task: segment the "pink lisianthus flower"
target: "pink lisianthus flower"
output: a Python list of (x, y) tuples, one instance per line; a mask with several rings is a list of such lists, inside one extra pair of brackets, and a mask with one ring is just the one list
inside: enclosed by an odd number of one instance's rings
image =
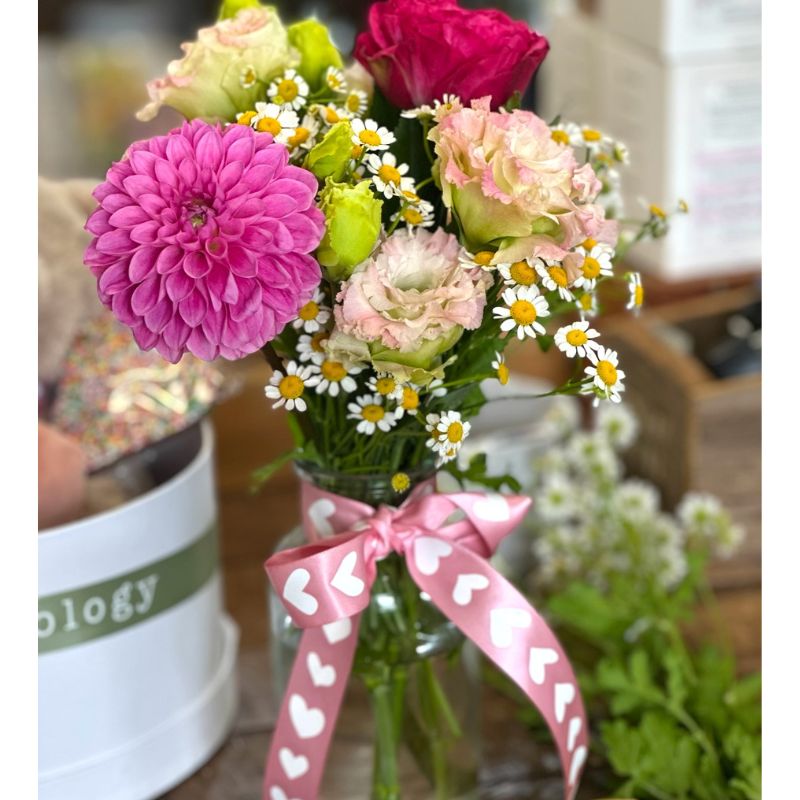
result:
[(196, 119), (165, 135), (134, 143), (120, 162), (115, 162), (93, 194), (99, 205), (87, 221), (86, 228), (94, 237), (85, 254), (85, 261), (97, 279), (99, 299), (129, 328), (142, 350), (154, 349), (174, 364), (187, 350), (205, 361), (220, 356), (234, 360), (257, 350), (277, 335), (311, 297), (321, 278), (320, 267), (312, 255), (324, 232), (324, 215), (315, 205), (317, 181), (308, 171), (288, 164), (288, 150), (266, 133), (257, 133), (247, 126), (235, 125), (223, 128)]
[(471, 107), (447, 114), (429, 134), (438, 155), (437, 164), (445, 205), (456, 213), (471, 250), (485, 249), (490, 244), (498, 249), (493, 263), (511, 262), (534, 256), (560, 260), (576, 245), (589, 237), (614, 245), (617, 237), (617, 224), (605, 219), (603, 208), (594, 202), (602, 185), (589, 164), (579, 165), (572, 148), (553, 140), (549, 126), (534, 113), (518, 110), (508, 113), (491, 112), (489, 97), (472, 101)]
[[(439, 228), (432, 233), (423, 229), (405, 230), (396, 232), (386, 240), (377, 253), (358, 267), (343, 285), (334, 308), (337, 330), (369, 344), (373, 357), (426, 369), (436, 357), (454, 345), (464, 330), (479, 328), (486, 302), (486, 291), (492, 277), (480, 269), (465, 269), (459, 261), (462, 250), (456, 237)], [(386, 351), (392, 351), (393, 360)]]
[(395, 105), (404, 109), (431, 103), (449, 93), (457, 94), (464, 102), (490, 94), (494, 108), (504, 104), (515, 91), (524, 92), (549, 49), (548, 40), (520, 22), (495, 9), (463, 9), (453, 0), (388, 0), (373, 4), (369, 12), (368, 30), (358, 35), (353, 54), (372, 74), (384, 95)]

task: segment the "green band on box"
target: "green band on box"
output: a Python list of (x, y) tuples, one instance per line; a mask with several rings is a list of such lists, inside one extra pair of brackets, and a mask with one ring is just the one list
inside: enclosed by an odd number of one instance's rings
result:
[(174, 606), (194, 594), (210, 579), (218, 564), (217, 529), (215, 523), (198, 539), (182, 550), (160, 560), (102, 582), (39, 598), (38, 629), (38, 652), (42, 654), (70, 647), (118, 632), (150, 619)]

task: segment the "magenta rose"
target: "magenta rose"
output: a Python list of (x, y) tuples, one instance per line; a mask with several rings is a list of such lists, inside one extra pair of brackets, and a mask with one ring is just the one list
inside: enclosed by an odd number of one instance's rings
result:
[(369, 13), (369, 30), (358, 35), (354, 55), (372, 74), (384, 95), (395, 105), (404, 109), (431, 103), (446, 93), (455, 93), (465, 102), (491, 94), (494, 108), (508, 101), (515, 91), (524, 91), (547, 53), (550, 46), (546, 38), (497, 10), (469, 10), (460, 8), (454, 0), (440, 0), (434, 4), (427, 0), (388, 0), (373, 4)]

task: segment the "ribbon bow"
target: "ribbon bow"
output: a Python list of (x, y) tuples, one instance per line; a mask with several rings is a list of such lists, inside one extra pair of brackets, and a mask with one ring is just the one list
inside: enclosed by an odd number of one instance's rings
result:
[(304, 526), (311, 543), (273, 555), (264, 566), (294, 623), (304, 629), (275, 730), (267, 762), (263, 793), (264, 800), (315, 800), (358, 641), (359, 616), (369, 603), (377, 561), (394, 551), (404, 555), (411, 578), (440, 611), (516, 682), (545, 718), (557, 745), (565, 778), (564, 797), (573, 799), (588, 752), (588, 728), (584, 707), (571, 665), (551, 629), (520, 593), (487, 562), (501, 540), (520, 523), (530, 505), (529, 497), (476, 493), (435, 494), (432, 482), (418, 486), (400, 507), (373, 507), (322, 490), (304, 481), (302, 502)]

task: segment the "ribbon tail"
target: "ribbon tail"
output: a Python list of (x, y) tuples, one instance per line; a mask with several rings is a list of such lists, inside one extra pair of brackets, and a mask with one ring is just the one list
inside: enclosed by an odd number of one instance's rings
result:
[(304, 629), (280, 710), (267, 759), (262, 796), (263, 800), (287, 800), (292, 797), (310, 800), (317, 797), (341, 705), (346, 690), (357, 645), (360, 613), (322, 626)]
[(582, 698), (571, 664), (552, 630), (525, 598), (482, 557), (454, 541), (434, 536), (416, 538), (406, 560), (410, 574), (421, 590), (425, 591), (440, 610), (499, 667), (510, 676), (542, 714), (556, 742), (564, 776), (564, 797), (568, 800), (574, 799), (588, 754), (588, 723)]

